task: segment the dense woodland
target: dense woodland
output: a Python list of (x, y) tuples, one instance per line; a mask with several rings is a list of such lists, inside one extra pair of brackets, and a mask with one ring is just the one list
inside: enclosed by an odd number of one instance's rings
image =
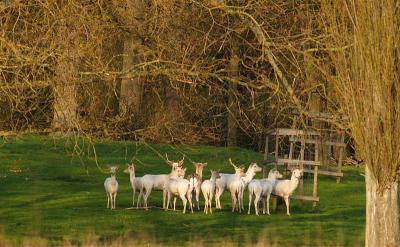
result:
[[(107, 0), (89, 1), (67, 0), (45, 1), (6, 1), (0, 2), (0, 125), (2, 130), (46, 132), (78, 132), (84, 135), (120, 139), (180, 143), (201, 143), (250, 147), (259, 150), (263, 147), (266, 130), (277, 127), (293, 126), (293, 112), (299, 113), (301, 127), (325, 128), (344, 129), (354, 139), (357, 154), (366, 164), (367, 205), (366, 244), (372, 246), (395, 246), (399, 241), (397, 173), (400, 166), (400, 110), (399, 56), (400, 26), (399, 1), (325, 0), (281, 0), (267, 1), (245, 0), (224, 1), (216, 0), (133, 0), (127, 1)], [(324, 112), (332, 114), (321, 124), (314, 124), (310, 112)]]
[(328, 91), (322, 75), (309, 64), (325, 61), (324, 53), (317, 49), (322, 38), (318, 22), (320, 6), (312, 1), (234, 1), (225, 5), (210, 1), (10, 1), (3, 4), (1, 13), (2, 31), (1, 46), (2, 110), (1, 125), (3, 129), (16, 130), (78, 130), (89, 135), (152, 141), (221, 144), (249, 146), (259, 150), (263, 144), (266, 130), (279, 126), (291, 126), (292, 110), (298, 110), (298, 103), (304, 109), (316, 111), (328, 111), (333, 105), (328, 99)]

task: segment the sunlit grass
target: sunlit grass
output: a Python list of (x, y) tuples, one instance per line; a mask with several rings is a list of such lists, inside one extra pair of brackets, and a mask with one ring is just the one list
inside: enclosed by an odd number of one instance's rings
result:
[[(83, 158), (84, 166), (79, 158), (66, 155), (64, 141), (41, 136), (30, 136), (17, 140), (8, 141), (0, 146), (0, 241), (0, 245), (30, 245), (31, 241), (38, 241), (32, 246), (63, 245), (121, 246), (136, 245), (173, 245), (177, 242), (186, 245), (217, 245), (234, 246), (238, 244), (268, 246), (362, 246), (364, 242), (363, 235), (365, 215), (365, 197), (363, 179), (356, 168), (347, 168), (342, 183), (336, 184), (334, 178), (321, 177), (318, 189), (320, 200), (317, 210), (313, 210), (309, 202), (301, 209), (293, 199), (291, 206), (292, 215), (288, 217), (284, 213), (285, 209), (282, 205), (270, 216), (241, 215), (230, 213), (230, 196), (226, 193), (223, 198), (223, 211), (217, 211), (212, 215), (204, 215), (200, 212), (183, 215), (179, 212), (165, 212), (159, 209), (143, 210), (130, 209), (132, 196), (128, 176), (119, 171), (117, 178), (120, 184), (120, 189), (117, 199), (117, 209), (113, 211), (106, 209), (106, 196), (102, 185), (107, 174), (101, 173), (93, 159)], [(136, 146), (128, 142), (116, 142), (106, 141), (95, 146), (100, 165), (104, 170), (108, 163), (124, 165), (135, 155), (142, 162), (137, 165), (137, 177), (147, 173), (161, 173), (168, 172), (169, 168), (153, 151), (145, 145)], [(226, 172), (231, 171), (227, 158), (247, 164), (254, 161), (261, 163), (262, 154), (253, 151), (237, 148), (221, 148), (206, 146), (181, 147), (177, 147), (194, 161), (208, 161), (209, 165), (204, 173), (208, 177), (208, 169), (218, 168)], [(161, 154), (168, 153), (171, 160), (182, 156), (168, 145), (151, 145)], [(161, 192), (155, 192), (150, 199), (150, 205), (161, 205)], [(185, 162), (190, 172), (195, 171), (189, 162)], [(306, 178), (305, 183), (311, 183), (311, 178)], [(245, 203), (247, 209), (247, 196), (246, 192)]]

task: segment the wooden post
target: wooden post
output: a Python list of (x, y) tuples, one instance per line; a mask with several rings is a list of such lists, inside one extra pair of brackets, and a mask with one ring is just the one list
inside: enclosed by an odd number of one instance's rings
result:
[(268, 158), (268, 150), (269, 136), (270, 135), (266, 134), (265, 146), (264, 153), (264, 160), (267, 160)]
[[(279, 151), (279, 137), (278, 133), (276, 133), (276, 137), (275, 150), (275, 160), (277, 163), (277, 161), (279, 157), (278, 153)], [(277, 169), (277, 164), (276, 162), (275, 165), (275, 169)]]
[[(269, 136), (270, 135), (266, 134), (265, 144), (264, 155), (264, 160), (265, 162), (268, 158), (268, 148), (269, 140)], [(263, 178), (265, 178), (267, 173), (267, 164), (264, 163), (263, 168)]]
[[(288, 158), (291, 160), (292, 158), (293, 160), (293, 153), (294, 145), (294, 141), (290, 141), (289, 156)], [(289, 176), (290, 174), (289, 169), (285, 169), (285, 173), (284, 174), (285, 176)], [(290, 138), (288, 139), (290, 140)]]
[[(314, 168), (313, 186), (313, 197), (315, 198), (317, 197), (317, 193), (318, 177), (318, 165), (315, 165)], [(319, 160), (319, 146), (316, 142), (315, 147), (315, 161), (318, 162)], [(313, 201), (313, 207), (314, 209), (317, 205), (317, 202), (315, 201)]]
[[(339, 148), (338, 166), (338, 172), (340, 173), (342, 169), (343, 156), (344, 148), (345, 147), (341, 146)], [(341, 138), (340, 142), (343, 143), (344, 143), (344, 141), (345, 135), (343, 130), (341, 134)], [(339, 176), (337, 177), (336, 178), (336, 182), (339, 183), (340, 183), (341, 179), (341, 177)]]
[[(305, 142), (305, 135), (302, 135), (301, 138), (301, 142), (300, 159), (302, 161), (304, 161)], [(303, 177), (300, 179), (299, 190), (300, 195), (304, 195), (304, 188), (303, 181)], [(302, 163), (300, 163), (300, 169), (303, 170), (304, 168), (304, 164)], [(299, 203), (302, 208), (303, 205), (303, 200), (299, 200)]]

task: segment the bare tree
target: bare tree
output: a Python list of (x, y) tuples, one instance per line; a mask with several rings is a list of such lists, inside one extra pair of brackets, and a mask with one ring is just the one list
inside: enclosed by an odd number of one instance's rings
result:
[[(238, 93), (236, 84), (228, 82), (228, 95), (227, 114), (228, 112), (227, 120), (228, 124), (227, 129), (227, 146), (237, 146), (237, 137), (238, 123), (237, 125), (239, 111), (238, 108), (238, 102), (237, 97)], [(238, 54), (237, 44), (232, 44), (233, 48), (231, 48), (231, 53), (229, 61), (228, 70), (228, 76), (231, 78), (238, 78), (239, 74), (239, 62), (240, 62)]]
[(365, 161), (366, 205), (366, 246), (400, 246), (399, 225), (398, 190), (398, 174), (400, 166), (400, 79), (399, 60), (400, 23), (399, 0), (377, 1), (347, 0), (349, 1), (321, 1), (324, 15), (324, 29), (328, 37), (326, 47), (335, 68), (327, 71), (330, 76), (328, 80), (332, 83), (339, 97), (337, 103), (339, 112), (345, 112), (349, 117), (348, 126), (355, 141), (358, 154)]
[(56, 75), (54, 79), (54, 86), (53, 90), (54, 98), (54, 115), (52, 123), (52, 129), (64, 130), (73, 128), (76, 126), (78, 118), (77, 117), (78, 108), (77, 87), (77, 82), (76, 75), (78, 74), (76, 66), (76, 60), (65, 58), (60, 58), (60, 59), (56, 68)]

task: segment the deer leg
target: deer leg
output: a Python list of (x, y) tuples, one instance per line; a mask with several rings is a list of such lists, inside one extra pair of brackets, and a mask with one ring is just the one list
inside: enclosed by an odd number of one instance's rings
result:
[[(269, 205), (270, 195), (271, 194), (267, 195), (267, 199), (266, 197), (267, 203), (267, 214), (270, 215)], [(265, 201), (264, 204), (265, 206)]]
[(173, 209), (175, 212), (176, 208), (176, 201), (177, 199), (174, 195), (174, 209)]
[(248, 214), (250, 214), (251, 210), (252, 195), (253, 194), (250, 190), (249, 195), (249, 201)]
[(140, 188), (140, 189), (137, 201), (137, 208), (139, 208), (140, 202), (141, 197), (143, 197), (143, 188)]
[(236, 208), (236, 197), (233, 193), (232, 195), (232, 212), (234, 212)]
[(187, 203), (187, 199), (186, 199), (185, 195), (180, 195), (181, 201), (182, 199), (184, 209), (183, 210), (183, 214), (185, 214), (186, 210)]
[(209, 202), (210, 199), (207, 193), (205, 197), (205, 198), (204, 213), (207, 214), (208, 214)]
[(151, 192), (151, 188), (147, 189), (146, 188), (146, 192), (143, 197), (144, 199), (144, 205), (147, 211), (148, 209), (148, 198)]
[(244, 193), (244, 187), (240, 189), (240, 194), (241, 208), (243, 211), (245, 210), (244, 207), (243, 195)]
[(107, 208), (109, 208), (110, 198), (108, 191), (106, 194), (107, 194)]
[(289, 198), (290, 197), (286, 196), (284, 198), (287, 210), (287, 215), (290, 215), (289, 208), (289, 202), (290, 204)]
[(212, 213), (212, 205), (213, 193), (211, 192), (209, 196), (210, 199), (208, 200), (209, 204), (209, 209), (211, 215)]
[(223, 192), (220, 188), (217, 187), (216, 191), (215, 200), (216, 204), (216, 208), (221, 209), (221, 207), (220, 198)]
[(134, 207), (135, 203), (135, 195), (136, 191), (137, 190), (133, 189), (133, 194), (132, 203), (132, 207)]
[(198, 185), (196, 188), (196, 195), (197, 209), (200, 210), (199, 201), (200, 192), (200, 188)]
[(238, 209), (239, 213), (241, 213), (242, 208), (240, 194), (240, 189), (237, 194)]
[(167, 197), (167, 203), (165, 208), (163, 208), (167, 211), (169, 207), (171, 194), (168, 192), (167, 195), (168, 199)]
[(117, 192), (115, 192), (113, 196), (114, 196), (113, 200), (114, 206), (114, 210), (116, 207), (116, 200)]
[(256, 195), (256, 197), (254, 201), (254, 205), (256, 214), (258, 217), (259, 213), (259, 207), (258, 205), (260, 201), (260, 196), (258, 195)]
[(165, 202), (166, 198), (166, 194), (167, 192), (165, 188), (163, 190), (163, 208), (165, 208), (166, 204), (166, 200)]
[(192, 197), (192, 193), (189, 193), (187, 197), (188, 197), (189, 205), (190, 205), (191, 213), (193, 213), (193, 206)]

